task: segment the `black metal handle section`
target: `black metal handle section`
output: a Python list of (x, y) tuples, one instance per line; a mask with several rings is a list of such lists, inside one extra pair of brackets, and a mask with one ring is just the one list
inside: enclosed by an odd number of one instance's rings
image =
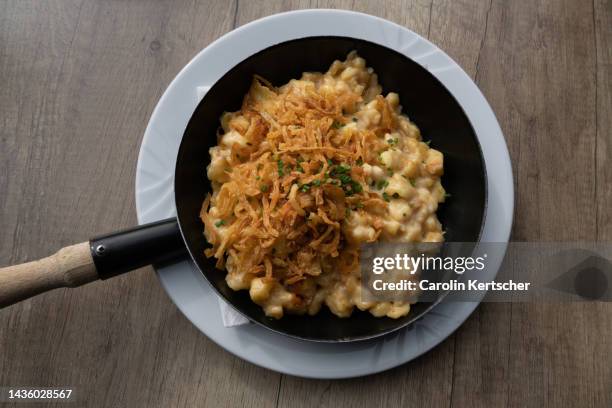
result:
[(151, 264), (166, 262), (185, 255), (186, 249), (176, 218), (172, 218), (99, 237), (94, 238), (90, 240), (91, 253), (100, 279), (107, 279), (126, 272)]

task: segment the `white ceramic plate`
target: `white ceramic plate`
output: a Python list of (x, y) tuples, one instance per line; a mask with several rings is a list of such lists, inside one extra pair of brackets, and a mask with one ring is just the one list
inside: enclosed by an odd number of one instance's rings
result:
[[(509, 154), (500, 128), (493, 112), (481, 92), (465, 72), (447, 55), (433, 44), (408, 29), (379, 18), (359, 13), (336, 10), (304, 10), (275, 15), (252, 22), (225, 35), (200, 52), (175, 78), (163, 95), (153, 113), (145, 133), (138, 161), (136, 181), (136, 204), (139, 223), (148, 223), (175, 215), (173, 184), (175, 162), (182, 135), (198, 101), (197, 87), (209, 87), (233, 66), (255, 53), (277, 43), (310, 36), (344, 36), (367, 40), (393, 49), (413, 59), (433, 73), (449, 90), (462, 106), (475, 130), (484, 154), (488, 183), (488, 199), (482, 236), (483, 242), (507, 242), (512, 224), (514, 200), (513, 183)], [(230, 328), (223, 327), (216, 295), (203, 276), (189, 260), (156, 270), (162, 285), (185, 316), (208, 337), (230, 352), (255, 364), (280, 372), (298, 376), (318, 378), (344, 378), (371, 374), (391, 368), (409, 361), (433, 348), (459, 327), (477, 306), (478, 302), (442, 303), (410, 327), (373, 341), (343, 344), (322, 344), (291, 339), (254, 324)], [(496, 275), (504, 253), (489, 254), (488, 263), (491, 275)]]

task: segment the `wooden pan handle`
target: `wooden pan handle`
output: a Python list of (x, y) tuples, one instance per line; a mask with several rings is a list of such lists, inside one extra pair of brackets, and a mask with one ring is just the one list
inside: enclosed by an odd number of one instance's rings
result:
[(61, 287), (76, 287), (98, 279), (98, 274), (92, 258), (89, 241), (63, 248), (53, 255), (39, 260), (0, 269), (0, 308), (4, 307), (46, 291)]

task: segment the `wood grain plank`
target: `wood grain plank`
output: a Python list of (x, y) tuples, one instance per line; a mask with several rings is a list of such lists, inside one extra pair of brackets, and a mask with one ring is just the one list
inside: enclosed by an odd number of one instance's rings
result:
[[(134, 224), (133, 182), (139, 143), (151, 111), (165, 87), (192, 55), (232, 27), (235, 5), (216, 2), (52, 2), (19, 2), (6, 3), (3, 11), (1, 75), (6, 87), (2, 87), (2, 152), (2, 198), (3, 202), (2, 225), (13, 231), (13, 240), (2, 240), (2, 263), (17, 262), (48, 254), (59, 247), (99, 233)], [(278, 391), (278, 374), (260, 369), (227, 354), (197, 331), (166, 297), (149, 267), (106, 282), (93, 284), (76, 291), (56, 291), (2, 311), (0, 315), (1, 385), (70, 385), (76, 387), (79, 406), (163, 406), (204, 404), (211, 406), (273, 406)]]
[(612, 0), (595, 0), (594, 4), (595, 44), (597, 49), (596, 68), (596, 103), (596, 116), (597, 150), (595, 159), (597, 167), (597, 225), (598, 239), (604, 241), (612, 241), (612, 212), (609, 207), (612, 200), (612, 169), (610, 165), (612, 152), (612, 50), (610, 43), (612, 39)]
[[(510, 320), (512, 304), (481, 304), (454, 335), (454, 357), (451, 402), (450, 406), (500, 406), (507, 398), (508, 386), (507, 379), (508, 353), (510, 338)], [(485, 1), (473, 2), (442, 1), (434, 3), (429, 39), (446, 51), (451, 57), (457, 61), (472, 79), (477, 81), (481, 53), (486, 40), (486, 36), (491, 34), (489, 27), (490, 12), (493, 4)]]
[[(596, 150), (595, 154), (596, 170), (597, 240), (607, 242), (612, 241), (612, 209), (610, 205), (612, 201), (612, 170), (611, 166), (612, 144), (612, 48), (610, 44), (612, 40), (612, 0), (597, 0), (593, 2), (594, 12), (596, 59)], [(592, 345), (591, 352), (594, 363), (589, 374), (593, 391), (592, 402), (594, 406), (608, 406), (612, 400), (612, 357), (609, 340), (612, 334), (612, 305), (604, 303), (593, 309), (589, 309), (587, 314), (588, 344)]]
[[(595, 50), (593, 46), (593, 11), (588, 4), (569, 1), (530, 2), (526, 1), (509, 2), (493, 1), (488, 25), (491, 33), (486, 38), (479, 62), (477, 81), (498, 115), (510, 147), (516, 183), (516, 214), (513, 239), (522, 241), (591, 240), (596, 238), (597, 223), (594, 204), (596, 171), (593, 159), (596, 141), (595, 122)], [(506, 406), (602, 406), (594, 402), (602, 396), (602, 390), (591, 383), (593, 371), (602, 371), (607, 363), (593, 354), (611, 334), (608, 326), (600, 324), (606, 319), (596, 312), (601, 307), (610, 310), (609, 305), (581, 304), (514, 304), (509, 315), (510, 339), (507, 364), (497, 368), (497, 378), (508, 382)], [(460, 406), (468, 401), (475, 406), (490, 406), (492, 399), (483, 383), (473, 394), (460, 392), (454, 400)], [(483, 378), (484, 371), (481, 367), (473, 372)], [(503, 388), (492, 395), (503, 395)]]
[(239, 3), (237, 18), (237, 25), (239, 26), (268, 15), (292, 10), (312, 8), (347, 9), (379, 16), (409, 27), (414, 31), (423, 35), (427, 35), (430, 21), (429, 14), (431, 7), (431, 0), (397, 1), (386, 1), (383, 8), (379, 3), (365, 0), (272, 0), (264, 2), (255, 2), (243, 1)]

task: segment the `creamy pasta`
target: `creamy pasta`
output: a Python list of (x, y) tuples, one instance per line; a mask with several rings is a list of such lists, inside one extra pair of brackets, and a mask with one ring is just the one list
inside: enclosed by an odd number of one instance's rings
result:
[(213, 247), (206, 250), (206, 256), (217, 258), (217, 267), (226, 271), (226, 282), (233, 290), (248, 290), (253, 301), (262, 307), (267, 317), (280, 318), (286, 313), (315, 315), (324, 304), (338, 317), (348, 317), (356, 307), (379, 317), (397, 318), (409, 314), (409, 302), (384, 302), (364, 301), (361, 295), (359, 263), (359, 246), (363, 243), (379, 241), (406, 242), (442, 242), (444, 235), (436, 214), (439, 203), (445, 200), (445, 192), (440, 181), (443, 171), (443, 155), (423, 141), (419, 130), (402, 112), (398, 95), (392, 92), (383, 97), (376, 75), (354, 51), (343, 61), (335, 61), (325, 73), (308, 72), (278, 88), (256, 76), (239, 112), (226, 112), (222, 117), (218, 145), (210, 149), (211, 161), (206, 170), (214, 192), (205, 200), (201, 214), (206, 238)]

